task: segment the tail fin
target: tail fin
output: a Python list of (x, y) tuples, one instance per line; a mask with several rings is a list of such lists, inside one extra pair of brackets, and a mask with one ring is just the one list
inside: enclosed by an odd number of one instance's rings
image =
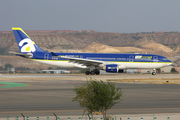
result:
[(28, 53), (41, 52), (45, 52), (45, 51), (38, 47), (35, 43), (35, 42), (30, 39), (30, 38), (21, 28), (17, 27), (13, 27), (12, 29), (14, 33), (17, 43), (18, 47), (19, 47), (19, 51), (22, 53)]

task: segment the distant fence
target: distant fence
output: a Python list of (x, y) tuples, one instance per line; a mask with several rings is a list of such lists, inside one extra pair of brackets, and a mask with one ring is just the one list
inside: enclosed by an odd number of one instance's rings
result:
[[(64, 117), (59, 117), (55, 115), (56, 116), (44, 117), (45, 116), (37, 117), (31, 117), (27, 116), (25, 117), (22, 113), (22, 116), (18, 116), (14, 117), (7, 116), (7, 118), (0, 118), (2, 120), (93, 120), (87, 116), (83, 117), (79, 117), (75, 116), (71, 117), (63, 116)], [(156, 117), (151, 118), (153, 117), (151, 116), (147, 117), (147, 116), (143, 118), (144, 117), (137, 117), (133, 116), (132, 119), (129, 117), (108, 117), (108, 120), (165, 120), (170, 120), (170, 117), (164, 117), (160, 116), (158, 117), (160, 118), (156, 119)], [(94, 120), (103, 120), (103, 118), (101, 117), (94, 117)]]

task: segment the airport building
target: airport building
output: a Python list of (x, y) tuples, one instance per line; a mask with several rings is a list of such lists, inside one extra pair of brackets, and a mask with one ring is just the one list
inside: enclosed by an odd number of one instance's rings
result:
[[(152, 69), (127, 69), (123, 72), (130, 74), (142, 74), (140, 73), (144, 74), (151, 73)], [(170, 73), (172, 68), (174, 67), (172, 66), (166, 66), (168, 67), (160, 68), (160, 71), (156, 71), (158, 75), (159, 72), (159, 74), (162, 73)], [(118, 74), (116, 73), (109, 73), (105, 71), (100, 70), (100, 74)], [(178, 71), (180, 71), (180, 66), (179, 69), (175, 67), (174, 68)]]
[(68, 74), (72, 73), (72, 71), (66, 70), (42, 70), (42, 73), (47, 73), (60, 74)]

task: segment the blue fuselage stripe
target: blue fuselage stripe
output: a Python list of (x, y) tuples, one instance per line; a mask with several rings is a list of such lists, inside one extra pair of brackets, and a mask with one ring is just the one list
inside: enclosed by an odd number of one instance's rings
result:
[(57, 56), (64, 56), (68, 57), (79, 58), (95, 60), (101, 61), (114, 62), (143, 62), (147, 63), (151, 62), (162, 63), (171, 63), (171, 61), (166, 58), (166, 57), (158, 55), (150, 54), (122, 54), (106, 53), (49, 53), (35, 52), (32, 59), (47, 60), (63, 61), (67, 61), (67, 59), (58, 58)]

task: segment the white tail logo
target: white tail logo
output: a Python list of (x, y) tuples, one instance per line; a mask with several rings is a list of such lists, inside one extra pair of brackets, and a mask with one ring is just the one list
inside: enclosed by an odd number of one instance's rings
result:
[[(21, 49), (21, 52), (34, 52), (37, 50), (35, 48), (32, 40), (28, 38), (25, 38), (27, 39), (22, 39), (24, 40), (20, 41), (19, 46), (23, 46)], [(28, 43), (24, 45), (23, 47), (24, 42), (25, 43)]]

